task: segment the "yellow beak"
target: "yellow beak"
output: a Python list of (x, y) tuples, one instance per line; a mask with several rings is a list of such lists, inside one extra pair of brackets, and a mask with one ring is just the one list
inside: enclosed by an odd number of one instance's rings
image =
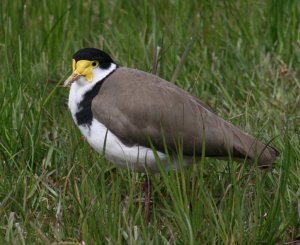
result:
[(70, 85), (80, 77), (83, 76), (85, 77), (87, 81), (91, 82), (92, 80), (93, 75), (92, 68), (92, 64), (91, 66), (92, 61), (84, 60), (80, 60), (76, 62), (73, 58), (73, 71), (72, 75), (67, 78), (64, 83), (64, 87), (66, 87)]
[(63, 86), (66, 87), (71, 85), (74, 81), (78, 79), (81, 75), (76, 72), (76, 69), (72, 74), (72, 75), (68, 77), (65, 81)]

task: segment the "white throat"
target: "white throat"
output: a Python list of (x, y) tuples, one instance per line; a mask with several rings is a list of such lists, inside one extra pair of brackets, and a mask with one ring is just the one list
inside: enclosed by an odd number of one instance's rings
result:
[(72, 83), (70, 90), (68, 105), (74, 119), (76, 113), (78, 110), (78, 105), (82, 100), (84, 95), (87, 91), (91, 90), (94, 85), (98, 82), (102, 80), (115, 70), (116, 70), (117, 66), (116, 64), (112, 63), (109, 68), (106, 69), (98, 68), (93, 69), (93, 78), (91, 82), (90, 82), (83, 77), (81, 77), (76, 81)]

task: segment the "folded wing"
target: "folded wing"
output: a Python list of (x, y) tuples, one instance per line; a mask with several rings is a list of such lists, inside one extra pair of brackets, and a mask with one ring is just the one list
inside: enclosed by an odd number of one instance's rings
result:
[(157, 150), (165, 152), (167, 149), (170, 154), (182, 151), (184, 155), (191, 156), (201, 156), (203, 148), (205, 150), (205, 155), (210, 157), (225, 158), (230, 156), (235, 159), (253, 161), (258, 160), (259, 165), (269, 165), (275, 160), (278, 153), (275, 149), (262, 143), (250, 135), (242, 131), (233, 125), (219, 117), (207, 106), (202, 102), (185, 91), (174, 85), (156, 76), (138, 70), (123, 68), (118, 68), (115, 72), (106, 79), (103, 83), (99, 93), (94, 99), (92, 105), (92, 112), (97, 119), (114, 133), (124, 144), (131, 145), (141, 145), (147, 147), (151, 147), (151, 143)]

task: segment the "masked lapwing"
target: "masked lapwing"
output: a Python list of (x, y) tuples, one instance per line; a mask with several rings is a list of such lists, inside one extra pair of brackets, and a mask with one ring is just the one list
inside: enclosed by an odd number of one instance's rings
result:
[[(68, 105), (75, 123), (90, 145), (100, 154), (104, 153), (107, 159), (119, 166), (141, 172), (147, 171), (152, 172), (158, 172), (161, 166), (167, 169), (175, 169), (182, 165), (187, 166), (203, 155), (214, 158), (229, 159), (254, 163), (260, 166), (270, 166), (278, 155), (278, 151), (267, 144), (261, 142), (257, 139), (216, 115), (211, 109), (197, 98), (173, 84), (155, 75), (138, 70), (118, 66), (107, 53), (95, 48), (85, 48), (80, 50), (73, 55), (73, 74), (64, 82), (65, 87), (71, 85)], [(161, 159), (159, 165), (158, 164), (157, 157)], [(183, 157), (178, 157), (179, 153)]]

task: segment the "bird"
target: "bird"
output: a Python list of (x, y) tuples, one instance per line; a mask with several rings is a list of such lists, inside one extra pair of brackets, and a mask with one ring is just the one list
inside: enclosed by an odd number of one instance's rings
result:
[[(139, 70), (120, 66), (105, 52), (96, 48), (82, 48), (73, 55), (72, 64), (73, 72), (64, 82), (64, 87), (70, 87), (68, 106), (76, 125), (93, 149), (102, 154), (111, 162), (120, 167), (128, 168), (136, 172), (160, 172), (160, 166), (168, 171), (177, 169), (181, 166), (187, 167), (202, 156), (220, 159), (232, 159), (240, 162), (255, 163), (260, 167), (269, 167), (279, 156), (279, 151), (270, 145), (264, 143), (220, 117), (208, 106), (196, 97), (172, 83), (165, 80), (156, 75)], [(178, 157), (181, 153), (182, 157)]]

